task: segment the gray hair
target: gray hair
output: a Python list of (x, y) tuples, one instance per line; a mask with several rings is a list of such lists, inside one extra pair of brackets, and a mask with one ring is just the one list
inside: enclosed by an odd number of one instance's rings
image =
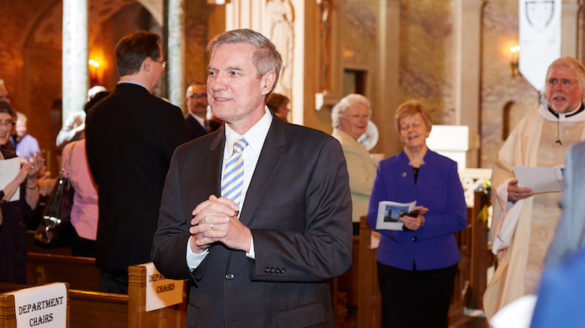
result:
[(340, 120), (344, 115), (347, 109), (351, 107), (355, 104), (363, 104), (367, 108), (370, 115), (371, 115), (371, 108), (369, 100), (365, 96), (357, 94), (350, 94), (341, 99), (337, 104), (333, 107), (331, 115), (332, 122), (332, 126), (335, 130), (340, 128)]
[[(577, 59), (573, 57), (561, 57), (552, 62), (548, 67), (545, 77), (545, 86), (548, 82), (548, 79), (550, 71), (552, 67), (560, 66), (564, 66), (572, 70), (576, 74), (578, 84), (581, 90), (585, 91), (585, 66)], [(541, 102), (546, 105), (548, 104), (546, 97), (545, 92), (541, 92)]]
[(270, 71), (275, 71), (276, 75), (273, 88), (276, 87), (282, 66), (282, 58), (275, 46), (270, 40), (260, 33), (250, 29), (238, 29), (227, 31), (217, 36), (208, 44), (207, 49), (208, 53), (211, 57), (218, 46), (229, 43), (246, 43), (250, 44), (256, 48), (252, 60), (257, 70), (260, 77)]

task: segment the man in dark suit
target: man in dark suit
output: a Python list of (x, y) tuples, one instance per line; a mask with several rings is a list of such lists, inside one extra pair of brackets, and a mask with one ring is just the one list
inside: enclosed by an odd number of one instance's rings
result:
[(211, 107), (215, 115), (226, 122), (224, 128), (179, 147), (173, 157), (163, 192), (158, 227), (153, 244), (153, 260), (159, 271), (168, 278), (190, 280), (189, 306), (187, 312), (187, 327), (333, 327), (334, 323), (328, 279), (341, 275), (350, 266), (352, 241), (351, 202), (346, 164), (340, 143), (325, 133), (285, 122), (274, 117), (265, 105), (266, 96), (272, 91), (278, 79), (282, 61), (274, 45), (262, 35), (250, 29), (227, 31), (213, 39), (207, 49), (211, 53), (208, 69), (207, 90)]
[(188, 112), (185, 118), (185, 126), (189, 140), (194, 139), (216, 130), (222, 125), (217, 122), (212, 120), (207, 120), (207, 112), (208, 102), (207, 97), (206, 84), (198, 82), (195, 82), (187, 88), (185, 100)]
[(158, 84), (165, 65), (160, 44), (160, 35), (148, 32), (138, 32), (123, 37), (116, 46), (116, 58), (120, 79), (113, 93), (98, 103), (88, 114), (86, 124), (86, 149), (91, 172), (98, 187), (99, 207), (99, 218), (96, 251), (97, 263), (100, 269), (100, 289), (106, 292), (127, 293), (128, 266), (150, 261), (150, 253), (158, 216), (158, 211), (165, 178), (174, 149), (186, 140), (183, 120), (180, 109), (151, 94)]

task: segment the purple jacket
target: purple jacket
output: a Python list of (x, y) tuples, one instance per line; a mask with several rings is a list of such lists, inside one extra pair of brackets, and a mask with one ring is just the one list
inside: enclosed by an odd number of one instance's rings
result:
[(414, 183), (413, 170), (412, 166), (408, 165), (409, 160), (404, 151), (380, 162), (370, 200), (367, 220), (369, 225), (374, 229), (376, 225), (378, 205), (380, 201), (412, 202), (416, 200), (417, 204), (427, 207), (429, 211), (425, 216), (425, 225), (416, 231), (401, 231), (381, 230), (381, 237), (377, 255), (378, 262), (393, 267), (412, 271), (415, 262), (417, 270), (428, 270), (445, 268), (458, 263), (460, 256), (454, 234), (466, 227), (466, 206), (463, 189), (458, 175), (456, 162), (429, 150), (424, 157), (425, 164), (419, 168), (417, 184)]

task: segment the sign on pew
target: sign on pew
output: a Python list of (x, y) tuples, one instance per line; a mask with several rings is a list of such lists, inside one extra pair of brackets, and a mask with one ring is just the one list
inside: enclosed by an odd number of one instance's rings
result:
[(16, 320), (18, 328), (26, 327), (47, 328), (66, 327), (67, 317), (67, 288), (65, 283), (54, 283), (47, 285), (22, 289), (17, 291), (6, 293), (14, 296)]
[(183, 289), (184, 281), (180, 280), (173, 280), (165, 278), (162, 274), (160, 274), (152, 262), (140, 265), (146, 267), (146, 311), (151, 311), (159, 309), (181, 303), (183, 300)]

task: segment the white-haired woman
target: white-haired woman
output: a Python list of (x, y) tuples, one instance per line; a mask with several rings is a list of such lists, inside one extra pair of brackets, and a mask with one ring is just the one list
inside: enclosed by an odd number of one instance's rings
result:
[(343, 98), (339, 103), (335, 105), (332, 111), (332, 123), (333, 131), (332, 135), (341, 143), (347, 164), (353, 206), (352, 217), (354, 228), (354, 235), (358, 234), (360, 217), (366, 215), (368, 210), (369, 199), (376, 174), (376, 163), (371, 157), (364, 145), (357, 141), (359, 137), (365, 133), (367, 128), (369, 119), (371, 114), (370, 103), (366, 97), (356, 94), (350, 94)]

